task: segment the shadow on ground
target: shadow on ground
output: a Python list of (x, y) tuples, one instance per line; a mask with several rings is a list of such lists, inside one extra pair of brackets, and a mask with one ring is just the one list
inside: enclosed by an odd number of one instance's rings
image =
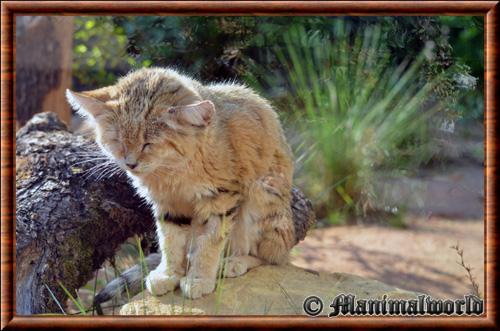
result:
[(424, 219), (414, 218), (408, 221), (409, 229), (397, 229), (375, 226), (345, 226), (313, 231), (306, 240), (298, 245), (293, 254), (292, 262), (301, 267), (330, 272), (344, 272), (375, 279), (400, 288), (421, 292), (438, 297), (460, 297), (471, 292), (471, 286), (466, 276), (466, 272), (457, 262), (459, 258), (455, 250), (449, 248), (458, 242), (464, 250), (465, 262), (473, 268), (472, 272), (482, 291), (484, 287), (483, 221), (459, 222), (453, 220), (438, 218)]

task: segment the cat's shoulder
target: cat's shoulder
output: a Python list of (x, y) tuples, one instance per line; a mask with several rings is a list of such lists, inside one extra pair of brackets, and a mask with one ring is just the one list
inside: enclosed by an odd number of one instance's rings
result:
[(228, 95), (234, 98), (244, 98), (250, 96), (257, 95), (255, 91), (249, 87), (243, 84), (231, 81), (223, 82), (212, 83), (205, 85), (205, 89), (210, 93), (218, 95)]
[(226, 82), (224, 83), (213, 83), (204, 86), (205, 91), (204, 96), (208, 99), (213, 101), (217, 105), (223, 108), (233, 108), (250, 111), (255, 108), (271, 110), (271, 105), (266, 99), (261, 96), (253, 89), (245, 85), (233, 82)]

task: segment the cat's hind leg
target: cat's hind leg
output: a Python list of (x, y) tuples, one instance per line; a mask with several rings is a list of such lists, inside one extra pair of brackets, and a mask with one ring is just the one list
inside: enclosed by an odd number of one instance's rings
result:
[(265, 224), (261, 240), (258, 245), (258, 249), (257, 256), (270, 264), (284, 264), (288, 262), (290, 251), (296, 242), (294, 229), (291, 223), (291, 218), (286, 215), (286, 214), (275, 215), (264, 220)]
[(291, 191), (291, 187), (283, 175), (278, 174), (264, 177), (258, 180), (254, 188), (254, 193), (258, 198), (254, 198), (258, 203), (262, 216), (257, 223), (261, 231), (261, 235), (257, 248), (257, 256), (270, 264), (283, 264), (288, 262), (289, 253), (291, 249), (297, 242), (295, 234), (295, 230), (292, 217), (292, 213), (290, 203)]
[(224, 277), (237, 277), (243, 275), (249, 270), (262, 264), (265, 262), (251, 254), (256, 252), (256, 247), (259, 237), (259, 231), (256, 226), (254, 218), (252, 214), (253, 206), (245, 204), (243, 204), (235, 218), (226, 249), (226, 256), (221, 263), (220, 268)]
[(224, 277), (229, 278), (238, 277), (244, 274), (249, 270), (261, 265), (265, 262), (261, 259), (250, 255), (246, 255), (244, 256), (233, 256), (225, 258), (222, 263), (223, 273)]

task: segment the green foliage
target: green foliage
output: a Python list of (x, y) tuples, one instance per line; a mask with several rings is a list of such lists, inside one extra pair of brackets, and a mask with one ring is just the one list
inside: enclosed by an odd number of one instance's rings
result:
[(330, 211), (326, 218), (326, 221), (327, 225), (336, 226), (341, 225), (345, 225), (346, 223), (346, 216), (343, 212), (335, 210), (331, 210), (333, 211)]
[[(76, 292), (77, 293), (77, 297), (75, 298), (63, 284), (59, 281), (58, 282), (59, 286), (60, 286), (68, 297), (78, 309), (79, 311), (82, 315), (86, 315), (87, 314), (87, 310), (84, 308), (83, 304), (78, 296), (78, 293)], [(59, 302), (58, 305), (60, 305)]]
[(477, 17), (329, 17), (325, 16), (303, 17), (205, 17), (183, 16), (117, 16), (111, 17), (80, 17), (76, 19), (74, 51), (74, 87), (80, 91), (110, 84), (133, 68), (152, 66), (171, 66), (204, 81), (239, 80), (259, 89), (281, 110), (297, 159), (297, 180), (317, 204), (317, 213), (336, 224), (344, 222), (342, 215), (361, 215), (374, 208), (375, 193), (372, 186), (377, 170), (399, 173), (410, 170), (434, 157), (439, 152), (432, 137), (440, 127), (460, 119), (478, 119), (482, 118), (483, 20)]
[[(469, 66), (457, 60), (453, 53), (453, 47), (449, 39), (450, 27), (445, 24), (441, 17), (409, 17), (407, 18), (385, 18), (387, 25), (386, 29), (388, 46), (391, 52), (391, 58), (397, 62), (404, 58), (415, 57), (427, 46), (428, 50), (421, 71), (422, 84), (431, 81), (436, 81), (433, 92), (433, 99), (449, 105), (443, 109), (448, 120), (454, 120), (461, 116), (458, 105), (459, 97), (469, 90), (474, 90), (476, 83), (476, 78), (470, 75), (471, 70)], [(459, 21), (465, 21), (462, 17)]]
[(108, 85), (114, 83), (118, 77), (127, 73), (130, 69), (142, 67), (151, 65), (151, 62), (145, 61), (140, 62), (127, 54), (126, 49), (128, 42), (128, 38), (123, 27), (115, 24), (112, 17), (105, 16), (101, 17), (92, 17), (76, 17), (75, 22), (75, 27), (73, 57), (73, 84), (75, 89), (82, 90), (91, 89)]
[(127, 50), (128, 54), (140, 61), (147, 61), (157, 66), (169, 66), (176, 67), (183, 71), (200, 78), (211, 79), (215, 77), (234, 77), (235, 73), (231, 71), (229, 63), (233, 58), (238, 56), (237, 52), (239, 45), (247, 39), (245, 25), (252, 20), (248, 18), (220, 17), (201, 17), (169, 16), (155, 17), (150, 16), (146, 17), (116, 17), (113, 22), (125, 30), (128, 39)]
[(269, 57), (269, 49), (281, 41), (281, 36), (292, 26), (300, 25), (310, 29), (320, 29), (328, 25), (330, 19), (326, 17), (227, 17), (214, 17), (164, 16), (160, 17), (148, 16), (138, 17), (114, 17), (113, 22), (124, 30), (128, 40), (127, 45), (127, 53), (139, 61), (149, 61), (157, 66), (173, 66), (201, 79), (210, 80), (217, 79), (221, 80), (239, 78), (243, 76), (248, 68), (244, 63), (248, 58), (258, 63), (275, 60)]
[(387, 221), (387, 222), (391, 227), (396, 228), (403, 229), (407, 229), (409, 225), (405, 222), (405, 218), (404, 217), (405, 213), (400, 211), (396, 211), (396, 212), (388, 214)]
[(306, 189), (324, 215), (330, 215), (333, 222), (340, 222), (332, 210), (342, 210), (346, 215), (359, 216), (373, 210), (374, 190), (372, 186), (376, 170), (388, 166), (394, 171), (418, 166), (422, 160), (421, 154), (414, 152), (426, 142), (425, 129), (429, 118), (444, 108), (436, 101), (431, 107), (427, 102), (432, 96), (435, 85), (432, 81), (421, 86), (418, 74), (425, 60), (423, 54), (411, 63), (407, 60), (397, 67), (390, 65), (389, 51), (381, 28), (374, 26), (353, 39), (349, 38), (351, 28), (348, 22), (339, 19), (334, 26), (332, 43), (319, 34), (308, 32), (299, 27), (283, 36), (286, 46), (286, 50), (276, 49), (277, 57), (287, 68), (284, 78), (290, 91), (281, 101), (282, 108), (290, 110), (284, 120), (292, 132), (291, 141), (299, 160), (296, 180), (300, 186)]
[(52, 299), (57, 305), (61, 311), (62, 314), (65, 315), (66, 315), (66, 313), (64, 309), (59, 301), (51, 289), (44, 283), (44, 287), (46, 288), (50, 295)]
[(126, 38), (121, 30), (117, 27), (107, 18), (91, 17), (77, 17), (75, 20), (76, 29), (74, 37), (73, 68), (73, 75), (75, 88), (80, 89), (94, 88), (98, 86), (103, 86), (114, 83), (116, 77), (115, 72), (122, 70), (124, 65), (123, 58), (126, 54), (122, 52), (126, 43)]
[(461, 95), (456, 105), (458, 114), (465, 121), (474, 120), (483, 121), (484, 97), (483, 99), (484, 79), (484, 18), (477, 16), (466, 17), (452, 16), (442, 16), (438, 19), (447, 31), (449, 36), (449, 43), (453, 46), (452, 53), (454, 58), (460, 63), (470, 67), (471, 75), (477, 79), (477, 86), (475, 90), (462, 91)]
[[(152, 66), (171, 66), (205, 81), (236, 79), (246, 81), (253, 75), (261, 85), (268, 83), (267, 72), (254, 72), (255, 67), (273, 71), (276, 78), (268, 88), (278, 91), (287, 88), (279, 76), (285, 73), (274, 53), (275, 48), (286, 48), (281, 37), (289, 31), (300, 27), (307, 31), (313, 31), (331, 42), (335, 37), (335, 21), (342, 20), (350, 23), (349, 42), (366, 29), (375, 25), (379, 26), (387, 44), (388, 60), (394, 66), (398, 66), (406, 59), (414, 59), (426, 46), (429, 51), (419, 74), (421, 87), (431, 81), (441, 81), (435, 87), (433, 99), (449, 105), (445, 110), (449, 120), (461, 117), (479, 117), (482, 107), (477, 98), (463, 100), (464, 89), (474, 87), (474, 77), (470, 76), (469, 66), (473, 64), (476, 77), (481, 74), (482, 63), (478, 63), (477, 56), (467, 58), (467, 43), (473, 40), (477, 45), (476, 49), (482, 51), (481, 38), (478, 39), (481, 23), (470, 17), (349, 17), (339, 18), (323, 16), (307, 17), (265, 17), (153, 16), (105, 16), (99, 17), (77, 17), (76, 22), (74, 53), (74, 84), (77, 89), (93, 88), (113, 83), (120, 76), (134, 68)], [(455, 48), (450, 45), (450, 36), (458, 43)], [(456, 61), (456, 56), (461, 56), (468, 61)], [(470, 21), (476, 22), (473, 28), (468, 28)], [(461, 106), (462, 101), (467, 107)]]

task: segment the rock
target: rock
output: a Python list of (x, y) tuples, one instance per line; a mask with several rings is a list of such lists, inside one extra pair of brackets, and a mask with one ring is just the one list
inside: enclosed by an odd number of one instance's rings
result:
[(292, 265), (285, 266), (262, 266), (251, 270), (246, 274), (237, 278), (227, 278), (222, 280), (222, 286), (213, 293), (197, 300), (190, 300), (183, 297), (179, 289), (166, 295), (158, 297), (153, 297), (146, 291), (134, 297), (120, 309), (120, 315), (156, 315), (189, 314), (224, 315), (289, 315), (304, 314), (302, 306), (305, 298), (311, 295), (316, 295), (322, 298), (324, 302), (324, 314), (329, 311), (329, 302), (338, 294), (354, 294), (358, 298), (381, 298), (386, 294), (388, 298), (409, 299), (415, 299), (419, 293), (404, 290), (390, 286), (375, 280), (366, 279), (358, 276), (342, 273), (327, 273), (312, 271), (296, 267)]

